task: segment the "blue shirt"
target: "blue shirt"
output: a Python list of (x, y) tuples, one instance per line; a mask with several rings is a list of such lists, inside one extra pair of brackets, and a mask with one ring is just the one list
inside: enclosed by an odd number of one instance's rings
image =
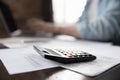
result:
[(88, 0), (82, 15), (79, 19), (77, 23), (78, 32), (80, 33), (80, 38), (83, 39), (91, 40), (104, 41), (108, 41), (112, 39), (114, 39), (112, 38), (116, 35), (120, 35), (120, 0), (99, 0), (98, 3), (98, 10), (97, 14), (98, 13), (95, 21), (91, 22), (90, 20), (89, 22), (89, 13), (90, 1), (92, 0)]

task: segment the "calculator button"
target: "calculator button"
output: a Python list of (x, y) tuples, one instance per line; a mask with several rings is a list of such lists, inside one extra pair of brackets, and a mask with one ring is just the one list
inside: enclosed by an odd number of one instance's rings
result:
[(68, 58), (72, 58), (74, 56), (72, 54), (68, 54), (66, 55)]
[(88, 55), (84, 55), (84, 57), (90, 57)]
[(74, 58), (79, 58), (80, 56), (79, 55), (75, 55)]
[(90, 57), (94, 55), (88, 54), (89, 58)]

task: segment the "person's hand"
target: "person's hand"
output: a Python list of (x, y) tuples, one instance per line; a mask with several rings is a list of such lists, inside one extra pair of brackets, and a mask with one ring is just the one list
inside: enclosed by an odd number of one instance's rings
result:
[(38, 31), (49, 32), (55, 32), (53, 31), (54, 29), (54, 25), (51, 23), (43, 21), (39, 19), (29, 19), (26, 24), (27, 24), (27, 26), (30, 30), (34, 31)]
[(37, 19), (31, 19), (27, 21), (27, 25), (30, 29), (31, 30), (37, 32), (35, 31), (40, 31), (45, 32), (57, 34), (57, 35), (60, 34), (68, 35), (73, 36), (77, 38), (80, 38), (79, 33), (78, 33), (76, 25), (63, 26), (57, 25), (54, 24), (49, 22), (45, 22), (41, 20)]

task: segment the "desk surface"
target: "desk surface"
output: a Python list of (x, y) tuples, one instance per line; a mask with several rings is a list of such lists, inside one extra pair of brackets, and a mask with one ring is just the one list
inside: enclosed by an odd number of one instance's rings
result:
[[(1, 61), (0, 62), (0, 80), (120, 80), (120, 75), (119, 77), (120, 71), (120, 67), (119, 65), (109, 70), (104, 73), (101, 74), (101, 75), (94, 77), (88, 77), (81, 74), (80, 74), (67, 70), (60, 67), (49, 69), (37, 71), (25, 73), (13, 75), (9, 75), (7, 71)], [(6, 48), (6, 47), (0, 44), (0, 48)]]

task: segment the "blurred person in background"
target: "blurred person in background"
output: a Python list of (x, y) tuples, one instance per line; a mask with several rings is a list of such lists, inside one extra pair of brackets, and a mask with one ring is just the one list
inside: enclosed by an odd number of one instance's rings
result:
[(78, 39), (92, 40), (99, 41), (109, 41), (113, 39), (115, 35), (120, 35), (120, 0), (87, 0), (87, 3), (81, 17), (79, 19), (76, 23), (77, 24), (69, 25), (59, 25), (52, 23), (43, 21), (39, 19), (31, 19), (27, 21), (27, 26), (31, 29), (29, 30), (36, 31), (42, 31), (51, 33), (56, 34), (60, 34), (69, 35), (74, 37)]

